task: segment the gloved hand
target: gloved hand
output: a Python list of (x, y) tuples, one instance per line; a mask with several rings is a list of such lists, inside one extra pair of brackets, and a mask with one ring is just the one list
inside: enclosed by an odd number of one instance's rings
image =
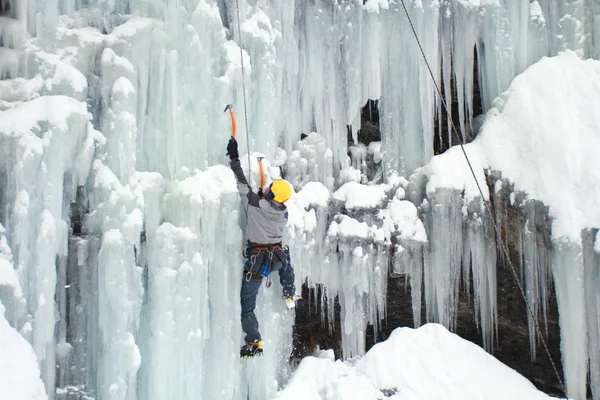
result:
[(239, 158), (238, 145), (236, 140), (232, 137), (229, 142), (227, 146), (227, 151), (226, 155), (228, 155), (229, 156), (231, 160)]

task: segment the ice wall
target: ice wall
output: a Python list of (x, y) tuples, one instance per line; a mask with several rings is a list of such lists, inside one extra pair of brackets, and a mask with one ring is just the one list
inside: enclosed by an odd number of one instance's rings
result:
[[(451, 326), (460, 270), (464, 280), (473, 273), (476, 308), (486, 344), (492, 345), (495, 316), (494, 256), (489, 246), (489, 223), (477, 203), (468, 203), (465, 214), (456, 195), (430, 199), (430, 213), (423, 225), (416, 208), (424, 197), (405, 195), (408, 183), (399, 179), (432, 159), (435, 118), (441, 105), (400, 3), (382, 0), (356, 1), (239, 2), (240, 21), (233, 1), (192, 0), (179, 2), (142, 1), (83, 2), (65, 1), (29, 2), (12, 0), (2, 1), (0, 61), (0, 221), (7, 230), (2, 254), (10, 254), (19, 285), (11, 284), (11, 295), (0, 290), (8, 321), (34, 346), (48, 395), (58, 397), (86, 393), (109, 399), (188, 397), (266, 398), (288, 377), (292, 314), (280, 303), (277, 282), (271, 291), (260, 291), (258, 311), (268, 352), (262, 360), (239, 365), (236, 353), (241, 336), (237, 305), (243, 222), (231, 173), (223, 167), (230, 126), (222, 106), (232, 102), (237, 113), (239, 148), (266, 155), (295, 184), (299, 198), (290, 206), (291, 224), (286, 233), (298, 271), (297, 283), (321, 284), (331, 322), (336, 295), (342, 304), (343, 350), (348, 355), (364, 353), (364, 333), (368, 324), (376, 325), (385, 313), (385, 289), (390, 253), (395, 273), (408, 273), (413, 287), (415, 324), (420, 324), (420, 287), (425, 293), (428, 317)], [(464, 138), (472, 137), (474, 79), (479, 78), (484, 111), (518, 74), (542, 56), (570, 47), (583, 57), (598, 57), (600, 24), (596, 2), (549, 0), (529, 3), (427, 0), (406, 2), (424, 51), (449, 104), (456, 98)], [(382, 143), (368, 148), (383, 171), (383, 185), (367, 185), (358, 150), (354, 162), (348, 158), (348, 132), (355, 143), (360, 129), (360, 108), (369, 99), (379, 99)], [(441, 224), (457, 234), (449, 239)]]

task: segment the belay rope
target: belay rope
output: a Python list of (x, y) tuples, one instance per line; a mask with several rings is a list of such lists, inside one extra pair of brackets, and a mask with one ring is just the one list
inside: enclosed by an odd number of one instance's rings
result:
[[(250, 149), (250, 139), (247, 116), (247, 105), (245, 83), (245, 72), (242, 47), (241, 28), (239, 8), (238, 0), (236, 0), (237, 19), (238, 25), (238, 34), (240, 54), (241, 65), (242, 79), (243, 97), (244, 107), (244, 116), (246, 136), (247, 143), (248, 157), (248, 162), (249, 174), (251, 177)], [(235, 139), (236, 137), (236, 123), (232, 104), (228, 104), (224, 111), (229, 110), (231, 119), (232, 127), (232, 133), (231, 137)]]
[[(250, 139), (247, 116), (247, 105), (245, 83), (245, 72), (243, 56), (241, 32), (241, 26), (238, 0), (236, 0), (236, 8), (238, 28), (238, 34), (240, 53), (241, 66), (244, 109), (244, 116), (247, 146), (249, 178), (252, 176), (252, 172), (250, 154)], [(231, 137), (235, 140), (237, 127), (232, 104), (228, 104), (225, 108), (224, 112), (229, 111), (231, 119), (231, 126), (232, 132)], [(262, 161), (263, 157), (258, 157), (257, 161), (258, 161), (260, 172), (260, 181), (259, 194), (262, 195), (265, 181), (264, 172)], [(246, 216), (247, 214), (247, 207), (246, 209)]]
[[(544, 335), (530, 303), (528, 301), (522, 285), (518, 278), (515, 267), (510, 258), (501, 237), (500, 232), (488, 203), (484, 201), (485, 207), (490, 216), (498, 242), (511, 270), (515, 282), (517, 286), (534, 323), (536, 331), (539, 336), (557, 379), (563, 392), (567, 395), (565, 387), (550, 352)], [(442, 104), (447, 113), (448, 117), (450, 121), (452, 130), (458, 139), (460, 147), (463, 153), (482, 199), (486, 198), (485, 197), (477, 179), (471, 163), (465, 150), (463, 142), (453, 121), (451, 113), (441, 92), (422, 46), (419, 38), (405, 4), (404, 0), (400, 0), (417, 43)]]

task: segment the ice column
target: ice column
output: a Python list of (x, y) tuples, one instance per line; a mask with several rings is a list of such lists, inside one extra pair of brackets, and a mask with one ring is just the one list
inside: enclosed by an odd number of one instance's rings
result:
[(536, 320), (539, 321), (540, 312), (546, 325), (548, 298), (550, 287), (550, 261), (547, 250), (551, 248), (550, 241), (550, 232), (546, 227), (550, 226), (550, 221), (547, 220), (548, 210), (541, 203), (531, 200), (526, 200), (521, 208), (524, 215), (520, 217), (521, 221), (519, 233), (520, 233), (521, 250), (524, 273), (524, 282), (527, 300), (533, 314), (527, 312), (528, 320), (532, 358), (535, 360), (536, 354), (538, 331), (536, 327)]
[[(105, 157), (99, 157), (94, 163), (94, 189), (89, 195), (91, 212), (87, 215), (84, 226), (85, 232), (100, 239), (98, 253), (89, 255), (93, 261), (97, 259), (98, 299), (97, 307), (98, 318), (99, 340), (96, 348), (98, 361), (97, 380), (98, 391), (106, 399), (133, 399), (137, 389), (137, 375), (141, 361), (140, 352), (136, 338), (140, 324), (140, 315), (144, 291), (142, 279), (142, 251), (143, 237), (152, 237), (161, 218), (161, 209), (159, 200), (162, 194), (162, 178), (159, 174), (135, 172), (124, 186), (108, 167), (100, 160)], [(133, 155), (122, 153), (121, 158)]]
[[(417, 168), (425, 164), (433, 155), (433, 134), (436, 97), (433, 83), (400, 3), (394, 3), (386, 12), (381, 14), (379, 28), (385, 43), (396, 43), (381, 54), (382, 58), (381, 64), (382, 90), (380, 114), (380, 123), (382, 138), (384, 177), (396, 172), (403, 175), (412, 173)], [(431, 68), (438, 82), (439, 78), (440, 61), (438, 45), (439, 36), (438, 27), (438, 1), (427, 1), (420, 2), (406, 2), (414, 25)]]
[(465, 216), (465, 226), (462, 261), (463, 285), (469, 295), (469, 280), (472, 273), (473, 281), (473, 292), (475, 315), (475, 320), (480, 330), (484, 348), (488, 351), (493, 351), (494, 340), (497, 332), (497, 300), (496, 245), (491, 218), (480, 199), (476, 199), (467, 204), (467, 216)]
[[(235, 42), (227, 40), (217, 5), (200, 1), (184, 13), (182, 8), (166, 8), (168, 25), (161, 24), (150, 18), (132, 17), (125, 23), (115, 28), (111, 36), (117, 39), (111, 46), (115, 53), (124, 58), (134, 67), (137, 77), (133, 84), (137, 98), (137, 107), (135, 111), (138, 132), (136, 153), (138, 170), (156, 171), (168, 178), (175, 178), (180, 168), (202, 168), (222, 162), (225, 158), (221, 149), (225, 148), (231, 129), (228, 115), (222, 112), (226, 104), (233, 103), (237, 118), (238, 141), (241, 149), (246, 147), (243, 111), (241, 62), (239, 48)], [(251, 67), (248, 55), (244, 51), (247, 89), (251, 95), (252, 83), (250, 77)]]
[(139, 323), (139, 314), (141, 307), (143, 289), (141, 282), (142, 268), (136, 265), (133, 245), (128, 243), (126, 238), (119, 229), (112, 229), (105, 232), (102, 237), (102, 244), (98, 256), (99, 325), (101, 337), (101, 341), (99, 349), (98, 393), (102, 398), (124, 400), (134, 398), (136, 391), (137, 372), (141, 362), (140, 352), (135, 340)]
[(192, 398), (196, 394), (202, 393), (202, 388), (205, 381), (203, 363), (205, 341), (209, 337), (208, 278), (208, 270), (197, 250), (201, 248), (199, 238), (187, 227), (178, 228), (168, 223), (163, 223), (149, 241), (148, 274), (148, 302), (145, 306), (144, 316), (147, 320), (146, 334), (149, 341), (143, 349), (144, 363), (144, 381), (146, 385), (141, 392), (146, 399), (161, 399), (173, 396), (180, 398)]
[(300, 101), (301, 124), (296, 132), (286, 133), (293, 136), (315, 131), (324, 137), (327, 147), (332, 149), (333, 175), (337, 176), (340, 170), (347, 165), (346, 155), (347, 149), (347, 124), (351, 123), (347, 118), (345, 106), (348, 100), (343, 80), (344, 76), (339, 73), (339, 67), (345, 65), (344, 55), (350, 46), (360, 44), (347, 41), (345, 30), (349, 22), (346, 16), (360, 11), (355, 3), (340, 4), (317, 0), (315, 4), (298, 8), (299, 13), (297, 21), (299, 52), (299, 66), (300, 90), (298, 94)]
[(582, 250), (580, 244), (560, 240), (554, 242), (551, 261), (559, 312), (559, 320), (561, 335), (561, 349), (564, 372), (564, 378), (568, 397), (573, 398), (586, 398), (586, 392), (587, 374), (581, 372), (588, 370), (588, 339), (586, 334), (587, 330), (586, 303), (584, 292), (585, 272), (582, 257)]
[[(239, 225), (239, 197), (232, 172), (226, 166), (216, 166), (190, 176), (180, 175), (165, 196), (165, 221), (158, 230), (155, 237), (148, 237), (150, 246), (148, 303), (144, 308), (148, 324), (146, 333), (148, 342), (143, 353), (148, 356), (149, 364), (144, 366), (146, 386), (141, 393), (149, 398), (160, 398), (167, 394), (187, 398), (200, 395), (204, 398), (240, 398), (243, 385), (240, 377), (239, 350), (241, 338), (239, 295), (243, 261), (241, 257), (242, 235)], [(183, 376), (186, 384), (174, 384), (182, 381)]]
[[(473, 116), (473, 94), (475, 49), (479, 36), (479, 8), (472, 3), (458, 2), (455, 1), (444, 3), (440, 11), (441, 46), (442, 66), (444, 97), (447, 105), (451, 107), (453, 103), (452, 98), (453, 89), (450, 84), (454, 82), (458, 106), (459, 121), (453, 121), (461, 131), (464, 139), (471, 135), (471, 124)], [(457, 138), (453, 136), (451, 124), (448, 119), (448, 143), (457, 143)], [(450, 119), (450, 113), (446, 118)]]
[(100, 244), (100, 238), (89, 236), (73, 236), (69, 242), (69, 255), (66, 273), (66, 297), (68, 313), (61, 314), (61, 323), (65, 324), (66, 331), (63, 339), (69, 344), (64, 347), (69, 351), (59, 352), (60, 372), (57, 382), (57, 387), (63, 389), (67, 392), (88, 392), (97, 387), (97, 364), (99, 355), (98, 296), (98, 262), (97, 257)]
[(405, 188), (400, 187), (385, 209), (378, 212), (377, 218), (381, 221), (383, 230), (389, 232), (393, 272), (395, 274), (407, 275), (410, 279), (413, 317), (414, 327), (421, 326), (421, 317), (423, 284), (424, 250), (427, 241), (427, 237), (424, 226), (418, 215), (418, 211), (414, 204), (404, 199), (405, 195)]
[(428, 195), (431, 209), (426, 211), (424, 218), (430, 244), (426, 250), (425, 258), (424, 277), (425, 297), (428, 321), (435, 321), (451, 329), (455, 326), (455, 312), (457, 305), (458, 292), (460, 279), (463, 236), (462, 196), (458, 192), (447, 189), (438, 189), (434, 195)]
[(26, 300), (23, 296), (23, 292), (20, 284), (18, 275), (14, 268), (12, 253), (7, 240), (5, 228), (0, 223), (0, 301), (5, 307), (3, 316), (7, 319), (10, 325), (14, 327), (20, 327), (22, 323), (21, 319), (23, 318), (26, 304)]
[(377, 332), (379, 320), (385, 315), (386, 286), (388, 269), (387, 248), (385, 244), (385, 234), (383, 230), (365, 222), (361, 222), (342, 214), (336, 221), (332, 222), (329, 228), (326, 244), (330, 250), (330, 254), (326, 258), (331, 269), (338, 270), (337, 274), (340, 284), (339, 299), (341, 308), (342, 346), (344, 357), (351, 357), (364, 354), (367, 324), (372, 324)]
[(485, 112), (492, 107), (492, 103), (495, 98), (509, 87), (511, 81), (517, 73), (515, 69), (515, 43), (509, 32), (512, 22), (508, 19), (507, 10), (498, 3), (492, 2), (485, 5), (485, 11), (482, 23), (482, 42), (485, 46), (478, 51), (480, 67), (482, 104)]
[(319, 182), (325, 185), (329, 190), (333, 191), (335, 187), (335, 182), (333, 178), (333, 152), (327, 147), (324, 137), (314, 132), (310, 132), (305, 139), (295, 142), (293, 150), (288, 157), (285, 166), (286, 178), (294, 187), (297, 192), (306, 184), (310, 182)]
[(135, 170), (136, 158), (137, 121), (134, 113), (137, 102), (137, 93), (132, 83), (137, 80), (134, 68), (129, 61), (119, 56), (110, 48), (106, 48), (102, 54), (101, 63), (103, 111), (101, 118), (102, 131), (107, 139), (106, 148), (107, 165), (121, 182), (128, 182)]
[[(313, 288), (317, 285), (321, 285), (321, 301), (323, 305), (322, 309), (325, 314), (321, 315), (322, 321), (329, 321), (329, 330), (333, 330), (334, 322), (335, 298), (340, 289), (339, 278), (339, 270), (333, 268), (329, 261), (329, 249), (323, 246), (327, 233), (330, 209), (329, 204), (329, 192), (325, 186), (316, 182), (308, 183), (292, 200), (293, 206), (288, 206), (290, 213), (288, 228), (283, 242), (289, 245), (296, 276), (296, 285), (298, 293), (305, 281), (309, 288)], [(315, 193), (321, 193), (321, 198), (309, 198)], [(304, 197), (308, 195), (308, 200)]]
[[(4, 111), (0, 125), (0, 148), (4, 149), (6, 164), (7, 181), (4, 207), (9, 211), (6, 219), (7, 231), (11, 232), (8, 242), (12, 243), (14, 262), (27, 304), (24, 318), (18, 328), (32, 344), (37, 356), (48, 393), (54, 393), (55, 354), (54, 324), (57, 318), (54, 299), (57, 280), (55, 263), (67, 254), (67, 228), (65, 211), (74, 194), (73, 183), (86, 178), (90, 160), (83, 149), (92, 142), (93, 130), (89, 122), (85, 104), (63, 96), (44, 96)], [(64, 179), (72, 173), (73, 179)]]
[(594, 397), (598, 396), (600, 392), (600, 250), (600, 237), (598, 229), (582, 231), (583, 257), (585, 292), (585, 301), (587, 318), (588, 354), (590, 362), (590, 386)]
[(548, 23), (549, 42), (551, 54), (556, 54), (560, 51), (568, 48), (575, 51), (581, 56), (587, 55), (591, 44), (586, 43), (584, 30), (586, 26), (583, 22), (586, 5), (586, 0), (539, 0), (540, 4)]

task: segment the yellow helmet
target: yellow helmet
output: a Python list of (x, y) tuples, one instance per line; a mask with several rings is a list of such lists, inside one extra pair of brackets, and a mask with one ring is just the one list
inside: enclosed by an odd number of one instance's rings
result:
[(282, 179), (278, 179), (273, 181), (273, 182), (270, 186), (270, 190), (269, 197), (275, 201), (280, 203), (284, 203), (291, 197), (292, 193), (292, 188), (290, 184), (286, 181)]

